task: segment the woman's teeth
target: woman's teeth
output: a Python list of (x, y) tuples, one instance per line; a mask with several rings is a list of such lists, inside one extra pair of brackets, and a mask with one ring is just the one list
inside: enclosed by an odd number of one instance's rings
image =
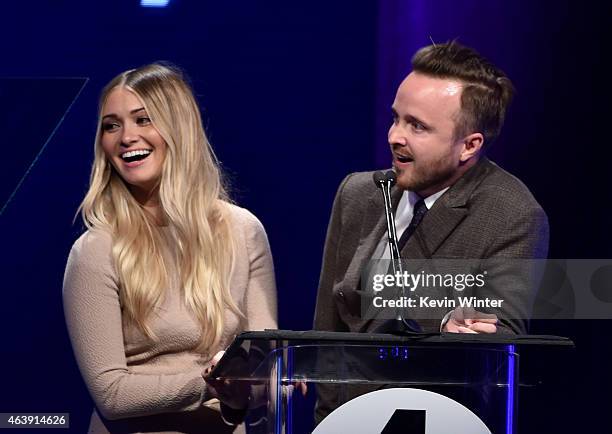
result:
[(133, 151), (130, 151), (125, 153), (121, 155), (121, 157), (124, 161), (128, 162), (140, 160), (152, 153), (152, 150), (137, 150)]

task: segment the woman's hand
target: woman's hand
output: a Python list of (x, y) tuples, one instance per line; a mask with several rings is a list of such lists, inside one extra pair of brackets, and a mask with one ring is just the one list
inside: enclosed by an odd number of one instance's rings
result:
[(203, 377), (208, 385), (210, 396), (218, 399), (224, 404), (233, 409), (239, 410), (246, 409), (249, 400), (250, 392), (250, 384), (246, 381), (236, 381), (225, 379), (218, 379), (210, 377), (210, 374), (225, 352), (220, 350), (213, 358), (211, 366), (203, 371)]

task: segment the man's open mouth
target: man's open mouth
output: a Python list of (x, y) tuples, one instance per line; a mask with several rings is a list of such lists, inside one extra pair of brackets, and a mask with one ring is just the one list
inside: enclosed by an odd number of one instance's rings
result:
[(122, 154), (121, 155), (122, 160), (128, 163), (142, 160), (148, 157), (153, 151), (149, 149), (150, 150), (146, 150), (142, 149), (144, 150), (138, 150), (126, 152)]
[(408, 163), (413, 161), (413, 159), (412, 157), (396, 154), (396, 159), (401, 163)]

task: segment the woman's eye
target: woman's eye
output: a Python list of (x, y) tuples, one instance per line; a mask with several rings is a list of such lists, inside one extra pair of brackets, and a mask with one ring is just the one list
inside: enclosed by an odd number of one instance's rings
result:
[(112, 131), (119, 127), (119, 125), (115, 123), (104, 123), (102, 126), (103, 131)]
[(147, 125), (151, 123), (151, 121), (149, 117), (138, 117), (137, 120), (137, 124), (140, 125)]

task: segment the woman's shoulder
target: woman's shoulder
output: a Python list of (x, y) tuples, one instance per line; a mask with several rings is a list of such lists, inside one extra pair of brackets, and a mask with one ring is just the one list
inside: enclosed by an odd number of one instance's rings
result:
[(258, 231), (265, 231), (262, 223), (252, 212), (247, 209), (231, 203), (223, 202), (227, 210), (233, 225), (238, 225), (247, 229)]
[(89, 229), (82, 234), (74, 243), (71, 249), (67, 260), (64, 278), (64, 294), (78, 295), (82, 296), (82, 291), (86, 291), (94, 286), (99, 285), (101, 281), (109, 284), (104, 284), (104, 288), (116, 288), (116, 274), (112, 259), (112, 237), (110, 233), (100, 229)]
[(237, 235), (235, 239), (239, 246), (245, 246), (245, 251), (258, 251), (262, 249), (267, 249), (269, 244), (267, 235), (264, 227), (260, 220), (249, 210), (233, 204), (225, 203), (229, 216), (232, 227), (236, 229), (233, 233)]
[(108, 257), (111, 251), (112, 245), (112, 235), (107, 231), (100, 228), (93, 228), (87, 230), (73, 243), (70, 254), (71, 257), (79, 261), (86, 260), (102, 259)]

